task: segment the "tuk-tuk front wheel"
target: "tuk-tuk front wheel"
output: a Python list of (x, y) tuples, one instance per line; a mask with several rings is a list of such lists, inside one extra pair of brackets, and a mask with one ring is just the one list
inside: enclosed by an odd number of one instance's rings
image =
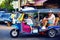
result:
[(19, 30), (13, 29), (10, 31), (10, 36), (14, 38), (18, 37), (19, 35)]

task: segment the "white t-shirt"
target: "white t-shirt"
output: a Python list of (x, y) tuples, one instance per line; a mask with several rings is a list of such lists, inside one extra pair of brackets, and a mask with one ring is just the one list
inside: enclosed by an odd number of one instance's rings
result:
[(30, 18), (24, 20), (26, 21), (28, 25), (33, 24), (33, 23), (32, 19), (28, 19)]
[(51, 22), (55, 23), (55, 15), (53, 14), (52, 13), (51, 17), (48, 18), (48, 20), (53, 21)]
[[(53, 14), (48, 18), (47, 19), (48, 21), (52, 21), (53, 25), (55, 22), (55, 15)], [(47, 17), (43, 18), (46, 19), (46, 18)]]
[(16, 20), (16, 19), (13, 18), (12, 22), (13, 21), (12, 23), (15, 24)]

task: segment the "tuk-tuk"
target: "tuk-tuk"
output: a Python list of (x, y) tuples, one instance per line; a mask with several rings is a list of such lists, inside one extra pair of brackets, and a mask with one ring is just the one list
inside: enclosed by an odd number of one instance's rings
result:
[[(60, 30), (60, 25), (53, 26), (49, 26), (45, 29), (44, 30), (40, 28), (42, 27), (40, 23), (40, 16), (41, 18), (40, 13), (43, 13), (41, 14), (45, 13), (44, 14), (50, 12), (48, 11), (52, 10), (52, 12), (56, 13), (60, 11), (57, 9), (36, 9), (32, 10), (26, 10), (28, 11), (24, 10), (26, 11), (22, 10), (23, 13), (19, 13), (23, 15), (18, 16), (20, 17), (20, 21), (16, 21), (16, 23), (12, 25), (13, 28), (10, 32), (11, 37), (15, 37), (14, 38), (19, 36), (19, 34), (23, 34), (21, 35), (26, 34), (26, 35), (35, 34), (39, 34), (40, 35), (44, 33), (45, 34), (52, 38), (56, 36), (56, 35)], [(35, 20), (34, 17), (34, 13), (37, 13), (38, 17), (37, 15), (38, 21), (38, 27), (35, 26), (35, 24), (31, 27), (33, 28), (32, 31), (29, 24), (28, 26), (28, 24), (24, 22), (23, 24), (22, 22), (23, 20), (21, 19), (24, 19), (24, 15), (27, 14), (31, 15), (33, 19), (33, 22)]]

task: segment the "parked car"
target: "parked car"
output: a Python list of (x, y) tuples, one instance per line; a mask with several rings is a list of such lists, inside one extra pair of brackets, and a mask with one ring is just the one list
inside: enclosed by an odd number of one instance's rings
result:
[(3, 11), (0, 11), (0, 21), (3, 22), (8, 23), (6, 22), (11, 22), (13, 20), (10, 19), (11, 13), (7, 13)]

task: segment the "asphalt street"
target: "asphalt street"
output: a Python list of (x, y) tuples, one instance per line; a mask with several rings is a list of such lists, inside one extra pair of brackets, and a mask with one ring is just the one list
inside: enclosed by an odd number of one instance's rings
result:
[(0, 40), (60, 40), (60, 35), (59, 35), (54, 38), (49, 38), (45, 36), (35, 35), (19, 35), (19, 37), (18, 38), (14, 38), (10, 37), (10, 31), (12, 28), (13, 27), (8, 27), (5, 25), (0, 25)]

